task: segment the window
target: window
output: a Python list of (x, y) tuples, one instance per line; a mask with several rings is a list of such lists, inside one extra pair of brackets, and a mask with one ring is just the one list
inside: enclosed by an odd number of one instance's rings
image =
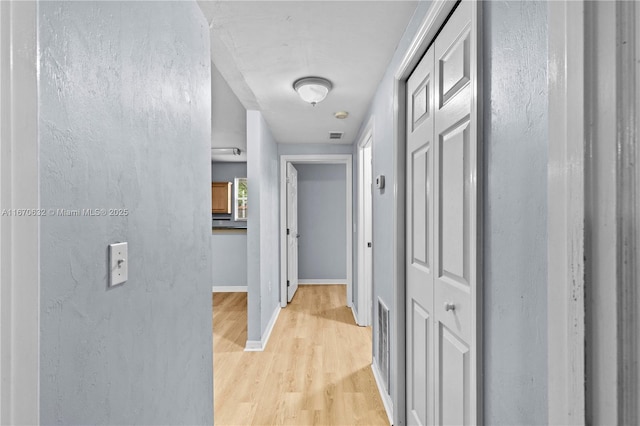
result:
[(247, 178), (235, 178), (234, 185), (234, 196), (235, 212), (234, 221), (247, 221), (247, 193)]

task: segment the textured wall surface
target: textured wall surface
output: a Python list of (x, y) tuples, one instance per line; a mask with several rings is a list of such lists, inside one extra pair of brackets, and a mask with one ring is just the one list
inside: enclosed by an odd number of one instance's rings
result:
[(244, 229), (217, 229), (212, 232), (211, 240), (212, 250), (212, 286), (247, 286), (247, 231)]
[[(247, 286), (247, 230), (236, 229), (238, 230), (214, 230), (212, 236), (212, 250), (213, 286)], [(217, 162), (211, 164), (213, 182), (221, 181), (234, 182), (235, 177), (247, 177), (247, 163), (228, 162), (224, 163)], [(224, 224), (241, 223), (232, 221), (213, 221), (217, 224)]]
[(247, 165), (249, 200), (247, 237), (248, 251), (248, 340), (256, 341), (260, 340), (279, 301), (279, 260), (279, 197), (277, 145), (259, 111), (247, 111), (247, 128), (248, 160)]
[[(393, 244), (393, 218), (395, 209), (393, 191), (395, 183), (393, 175), (395, 161), (393, 144), (394, 136), (394, 102), (393, 95), (394, 75), (431, 3), (432, 2), (419, 2), (415, 12), (403, 35), (375, 94), (369, 111), (363, 123), (373, 120), (373, 139), (372, 143), (373, 165), (372, 176), (385, 175), (385, 189), (373, 191), (373, 298), (374, 302), (379, 296), (389, 308), (393, 309), (394, 281), (393, 262), (395, 255)], [(373, 348), (377, 346), (377, 313), (374, 305), (372, 322), (373, 330)], [(354, 302), (357, 303), (357, 267), (354, 267)], [(391, 396), (397, 391), (393, 388), (396, 372), (391, 370)], [(390, 357), (392, 366), (397, 355), (396, 349), (392, 345)], [(394, 330), (393, 313), (390, 315), (390, 330)], [(354, 157), (358, 155), (357, 146), (351, 149)], [(354, 187), (354, 200), (357, 200), (357, 183)], [(357, 226), (354, 226), (354, 241), (357, 241)], [(354, 217), (357, 217), (357, 203), (354, 203)], [(354, 173), (358, 169), (354, 166)]]
[(346, 166), (337, 164), (294, 164), (298, 172), (298, 229), (300, 234), (298, 263), (299, 267), (299, 279), (341, 279), (346, 281), (346, 187)]
[(484, 248), (485, 264), (484, 287), (485, 310), (484, 339), (485, 376), (485, 423), (494, 425), (547, 424), (547, 151), (548, 147), (547, 40), (547, 6), (545, 2), (505, 2), (485, 3), (485, 93), (490, 94), (485, 99), (485, 177)]
[[(212, 388), (210, 165), (210, 56), (207, 24), (195, 2), (39, 2), (40, 81), (39, 86), (40, 194), (43, 209), (129, 209), (126, 216), (74, 217), (43, 217), (41, 223), (41, 335), (40, 380), (41, 422), (45, 424), (212, 424)], [(108, 288), (107, 245), (121, 240), (129, 243), (129, 279), (123, 286)]]
[(211, 143), (212, 147), (218, 147), (222, 148), (231, 147), (241, 148), (242, 152), (241, 156), (221, 155), (215, 155), (215, 161), (246, 162), (246, 110), (240, 102), (213, 63), (211, 72), (212, 110), (212, 115), (211, 124), (212, 130)]
[(234, 182), (234, 178), (246, 177), (247, 169), (247, 164), (240, 162), (211, 162), (211, 182), (219, 181), (223, 181)]
[(286, 144), (278, 143), (278, 155), (305, 155), (328, 154), (351, 154), (353, 150), (352, 145), (336, 144)]

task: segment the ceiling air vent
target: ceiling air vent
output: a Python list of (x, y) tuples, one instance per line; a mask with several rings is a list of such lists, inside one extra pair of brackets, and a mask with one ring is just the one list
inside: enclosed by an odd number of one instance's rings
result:
[(344, 132), (330, 132), (329, 135), (329, 139), (332, 140), (339, 140), (343, 138)]

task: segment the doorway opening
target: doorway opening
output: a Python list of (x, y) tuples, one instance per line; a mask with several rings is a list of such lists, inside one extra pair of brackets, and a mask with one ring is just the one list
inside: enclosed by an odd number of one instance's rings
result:
[[(289, 216), (295, 212), (297, 217), (298, 209), (290, 207), (290, 201), (298, 199), (298, 194), (294, 194), (298, 189), (298, 184), (294, 185), (289, 180), (293, 179), (296, 165), (343, 165), (345, 169), (345, 239), (346, 247), (344, 263), (345, 279), (338, 280), (346, 283), (346, 305), (353, 309), (352, 273), (353, 263), (353, 253), (352, 230), (353, 225), (352, 174), (352, 155), (281, 155), (280, 160), (280, 279), (280, 304), (284, 309), (294, 296), (299, 280), (297, 275), (299, 259), (297, 249), (299, 242), (305, 240), (306, 236), (300, 233), (298, 227), (299, 218), (295, 217), (295, 225)], [(322, 279), (324, 284), (334, 284), (338, 282)], [(300, 283), (314, 284), (313, 280), (304, 280)], [(307, 243), (314, 244), (312, 240)], [(291, 225), (295, 227), (292, 231)]]

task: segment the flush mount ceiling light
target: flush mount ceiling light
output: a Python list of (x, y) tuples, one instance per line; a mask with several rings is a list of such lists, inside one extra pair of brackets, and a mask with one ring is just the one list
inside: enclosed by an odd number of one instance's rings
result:
[(346, 111), (339, 111), (335, 113), (334, 114), (335, 118), (338, 119), (345, 119), (348, 117), (349, 113)]
[(332, 87), (331, 82), (323, 78), (315, 77), (306, 77), (295, 81), (293, 87), (302, 99), (314, 106), (319, 102), (325, 99)]
[(237, 156), (241, 155), (241, 149), (236, 147), (224, 148), (213, 148), (212, 146), (211, 150), (212, 154), (217, 155), (233, 155)]

